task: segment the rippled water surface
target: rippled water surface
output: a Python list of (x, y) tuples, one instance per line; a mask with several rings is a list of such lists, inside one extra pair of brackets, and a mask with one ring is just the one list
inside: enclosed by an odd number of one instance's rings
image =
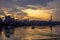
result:
[[(60, 26), (55, 26), (51, 29), (53, 30), (51, 32), (50, 27), (47, 27), (43, 26), (45, 27), (40, 26), (39, 28), (37, 25), (35, 29), (33, 29), (30, 27), (25, 28), (21, 27), (20, 29), (20, 27), (15, 29), (14, 37), (12, 34), (12, 37), (8, 40), (43, 40), (41, 39), (48, 40), (60, 40)], [(2, 31), (2, 39), (6, 38), (4, 37), (4, 33)]]

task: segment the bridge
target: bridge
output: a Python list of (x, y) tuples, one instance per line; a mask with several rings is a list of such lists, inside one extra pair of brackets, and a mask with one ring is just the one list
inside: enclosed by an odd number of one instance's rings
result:
[[(60, 25), (60, 21), (52, 21), (52, 15), (49, 21), (43, 21), (31, 20), (33, 21), (25, 20), (14, 20), (16, 19), (9, 17), (11, 16), (5, 16), (5, 20), (3, 21), (4, 20), (0, 19), (0, 36), (1, 34), (2, 29), (6, 30), (5, 31), (6, 37), (10, 37), (9, 33), (10, 34), (14, 34), (14, 29), (17, 27), (21, 27), (22, 26), (23, 27), (28, 26), (32, 26), (32, 30), (33, 28), (34, 30), (35, 26), (49, 26), (52, 31), (52, 26), (59, 25)], [(12, 29), (12, 33), (11, 31)]]

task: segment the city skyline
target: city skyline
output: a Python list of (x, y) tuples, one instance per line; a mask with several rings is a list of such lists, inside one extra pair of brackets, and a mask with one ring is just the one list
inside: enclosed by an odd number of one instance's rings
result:
[(51, 40), (49, 39), (54, 40), (56, 40), (54, 39), (59, 40), (60, 38), (60, 0), (0, 0), (0, 40), (41, 40), (39, 39), (46, 40)]

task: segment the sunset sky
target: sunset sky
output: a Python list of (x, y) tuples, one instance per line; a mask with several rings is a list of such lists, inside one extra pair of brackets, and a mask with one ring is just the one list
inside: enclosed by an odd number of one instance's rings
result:
[(14, 17), (18, 19), (25, 19), (23, 18), (36, 19), (45, 20), (49, 20), (51, 15), (53, 16), (53, 20), (59, 20), (60, 22), (60, 0), (0, 0), (0, 17), (4, 17), (6, 15), (11, 15), (9, 16)]

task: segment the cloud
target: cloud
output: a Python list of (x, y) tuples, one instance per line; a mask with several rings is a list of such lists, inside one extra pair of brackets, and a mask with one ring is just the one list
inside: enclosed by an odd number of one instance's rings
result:
[(60, 2), (60, 0), (54, 0), (51, 2), (47, 3), (47, 7), (50, 8), (55, 8), (53, 9), (60, 8), (60, 4), (59, 6)]
[[(25, 8), (30, 8), (26, 6), (29, 5), (45, 5), (49, 2), (53, 0), (43, 0), (45, 1), (41, 0), (0, 0), (0, 8), (5, 8), (10, 9), (8, 8), (14, 9), (11, 11), (17, 11), (17, 7), (18, 8), (21, 10)], [(31, 6), (31, 8), (32, 8), (32, 7)]]
[(0, 10), (0, 15), (5, 15), (4, 12)]
[(28, 15), (27, 13), (20, 11), (22, 12), (16, 12), (13, 14), (14, 18), (21, 19), (22, 19)]
[(38, 19), (40, 18), (42, 20), (49, 20), (50, 18), (50, 14), (51, 16), (52, 11), (47, 9), (35, 9), (37, 10), (31, 9), (24, 9), (26, 10), (21, 10), (29, 15), (26, 16), (33, 17), (34, 17)]
[(18, 16), (19, 15), (20, 17), (24, 17), (28, 15), (27, 13), (20, 11), (22, 12), (16, 12)]
[(35, 10), (39, 9), (43, 10), (41, 9), (46, 10), (51, 10), (53, 12), (51, 13), (53, 16), (53, 20), (60, 20), (60, 0), (52, 0), (54, 1), (47, 2), (47, 4), (45, 6), (41, 5), (37, 4), (39, 5), (34, 4), (28, 5), (25, 6), (27, 7)]
[(51, 2), (47, 3), (47, 6), (46, 7), (50, 9), (54, 9), (54, 14), (53, 12), (54, 18), (54, 20), (60, 20), (60, 0), (54, 0)]
[(15, 5), (23, 6), (30, 5), (34, 4), (33, 5), (35, 4), (40, 5), (46, 5), (48, 1), (49, 2), (53, 0), (43, 0), (45, 1), (41, 0), (0, 0), (0, 6), (12, 7)]
[[(52, 10), (52, 15), (56, 16), (54, 18), (54, 20), (60, 20), (59, 16), (60, 18), (59, 14), (60, 16), (60, 0), (0, 0), (0, 14), (3, 15), (4, 15), (3, 10), (2, 9), (6, 8), (7, 10), (5, 11), (7, 11), (11, 14), (13, 14), (16, 12), (19, 12), (20, 17), (21, 16), (24, 16), (22, 17), (29, 15), (21, 11), (22, 10), (27, 9), (31, 9), (35, 10), (39, 9), (43, 10), (41, 9), (46, 10)], [(15, 14), (19, 14), (17, 13)]]

